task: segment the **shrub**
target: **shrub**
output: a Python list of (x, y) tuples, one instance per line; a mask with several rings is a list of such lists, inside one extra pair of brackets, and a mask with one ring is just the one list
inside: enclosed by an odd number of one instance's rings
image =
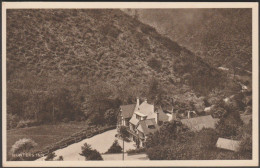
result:
[(27, 152), (34, 148), (36, 145), (37, 147), (37, 143), (36, 143), (32, 140), (30, 139), (25, 138), (21, 139), (15, 142), (15, 143), (11, 148), (11, 154), (19, 154), (23, 152)]
[(36, 126), (40, 124), (35, 120), (22, 120), (18, 122), (17, 127), (18, 128), (23, 128), (27, 127)]
[(11, 129), (16, 127), (19, 121), (19, 117), (17, 115), (7, 114), (7, 129)]
[(53, 152), (51, 153), (49, 153), (45, 159), (45, 161), (53, 161), (53, 160), (57, 155)]
[(100, 153), (96, 150), (91, 148), (92, 147), (88, 144), (86, 143), (81, 147), (82, 151), (80, 154), (80, 155), (85, 157), (85, 160), (103, 160), (103, 159)]
[(56, 160), (59, 161), (63, 161), (63, 159), (64, 161), (63, 156), (58, 156), (60, 157)]
[(115, 140), (112, 145), (108, 150), (106, 153), (121, 153), (122, 152), (122, 148), (119, 144), (117, 140)]
[(22, 139), (21, 139), (15, 142), (15, 143), (11, 148), (10, 152), (12, 157), (11, 160), (15, 160), (15, 161), (19, 160), (23, 161), (21, 160), (28, 160), (26, 161), (33, 160), (34, 160), (38, 157), (30, 155), (28, 157), (27, 153), (31, 151), (36, 145), (37, 147), (37, 145), (33, 140), (25, 138), (24, 138)]

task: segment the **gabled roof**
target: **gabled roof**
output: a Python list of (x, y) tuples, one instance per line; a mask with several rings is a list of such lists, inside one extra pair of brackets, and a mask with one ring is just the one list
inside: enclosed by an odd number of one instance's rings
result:
[(138, 111), (139, 112), (145, 115), (146, 116), (147, 116), (153, 113), (154, 111), (154, 105), (149, 104), (145, 101), (139, 106)]
[[(147, 120), (143, 120), (139, 121), (139, 126), (138, 124), (137, 130), (139, 130), (139, 131), (144, 133), (144, 135), (148, 135), (148, 134), (156, 132), (158, 129), (159, 128), (155, 121), (155, 119), (145, 119)], [(148, 126), (154, 126), (154, 128), (148, 128)]]
[(215, 125), (219, 119), (214, 118), (210, 115), (206, 115), (208, 116), (202, 116), (193, 118), (185, 119), (181, 119), (181, 121), (184, 125), (188, 126), (191, 130), (196, 131), (198, 131), (202, 129), (203, 128), (213, 128), (214, 130), (215, 126)]
[(135, 116), (132, 116), (132, 117), (129, 122), (132, 124), (134, 124), (136, 127), (139, 121)]
[(162, 122), (169, 121), (169, 117), (170, 118), (167, 114), (163, 112), (162, 108), (160, 108), (158, 109), (159, 117), (159, 121), (164, 121)]
[(134, 112), (134, 111), (136, 104), (131, 104), (129, 105), (122, 105), (120, 106), (122, 113), (123, 118), (131, 118)]
[(223, 138), (218, 138), (218, 140), (216, 144), (216, 147), (224, 149), (233, 151), (237, 151), (239, 150), (240, 142), (241, 141), (227, 139)]
[[(163, 112), (163, 111), (160, 107), (157, 112), (159, 113), (159, 121), (166, 122), (164, 121), (169, 121), (170, 117), (170, 116)], [(148, 115), (147, 119), (150, 119), (158, 117), (155, 115), (157, 115), (155, 111), (154, 113), (153, 113), (149, 115)]]

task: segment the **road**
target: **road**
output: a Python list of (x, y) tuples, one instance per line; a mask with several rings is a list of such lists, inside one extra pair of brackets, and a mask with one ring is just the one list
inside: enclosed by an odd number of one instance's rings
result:
[[(93, 149), (95, 149), (101, 153), (105, 153), (110, 147), (116, 138), (115, 136), (117, 133), (116, 129), (108, 131), (107, 131), (103, 133), (81, 141), (77, 143), (70, 145), (62, 149), (55, 151), (55, 153), (57, 156), (55, 159), (59, 157), (59, 156), (63, 156), (63, 159), (66, 161), (83, 161), (86, 159), (82, 156), (78, 154), (81, 153), (81, 145), (82, 147), (84, 143), (87, 143), (91, 145)], [(135, 149), (134, 144), (133, 142), (126, 142), (124, 143), (125, 147), (125, 151), (129, 150), (130, 149)], [(122, 148), (122, 140), (118, 140), (119, 143)], [(37, 160), (40, 161), (38, 160), (43, 160), (46, 158), (44, 157), (41, 158)], [(119, 160), (120, 158), (121, 161), (122, 157), (115, 157), (114, 159), (118, 158)], [(136, 157), (130, 157), (130, 159), (131, 159)], [(142, 158), (144, 157), (143, 155)]]

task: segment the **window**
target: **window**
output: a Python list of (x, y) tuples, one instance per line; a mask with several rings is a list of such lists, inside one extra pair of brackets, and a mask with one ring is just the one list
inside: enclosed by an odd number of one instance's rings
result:
[(155, 126), (153, 125), (148, 125), (148, 128), (151, 129), (155, 129)]

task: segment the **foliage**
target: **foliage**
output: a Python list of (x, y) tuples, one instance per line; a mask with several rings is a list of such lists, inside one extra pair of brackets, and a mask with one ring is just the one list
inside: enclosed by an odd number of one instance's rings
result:
[(242, 126), (239, 131), (239, 138), (241, 138), (240, 149), (239, 147), (239, 152), (245, 159), (252, 158), (252, 146), (253, 148), (252, 143), (252, 121), (250, 122), (249, 123)]
[(113, 109), (110, 109), (106, 110), (106, 111), (104, 115), (104, 118), (107, 124), (108, 123), (110, 125), (112, 125), (116, 123), (117, 122), (117, 118), (118, 110)]
[(29, 120), (23, 121), (25, 120), (20, 120), (17, 125), (17, 128), (23, 128), (33, 126), (35, 126), (40, 125), (38, 124), (40, 123), (35, 120)]
[(126, 130), (129, 129), (125, 126), (121, 126), (119, 129), (120, 136), (124, 138), (124, 139), (129, 137), (129, 132)]
[(162, 66), (162, 64), (159, 60), (155, 58), (150, 58), (152, 59), (148, 60), (148, 65), (152, 68), (157, 71), (160, 71)]
[(51, 153), (49, 153), (45, 159), (45, 161), (53, 161), (53, 160), (57, 155), (53, 152)]
[(183, 126), (181, 122), (173, 120), (174, 121), (168, 122), (166, 122), (160, 127), (159, 131), (157, 131), (153, 134), (148, 135), (148, 136), (145, 147), (150, 148), (155, 146), (158, 144), (164, 145), (165, 144), (169, 143), (173, 140), (175, 140), (180, 133), (180, 132), (185, 131), (188, 129), (184, 126)]
[(57, 160), (58, 161), (63, 161), (63, 159), (64, 161), (63, 156), (59, 156)]
[(16, 127), (19, 121), (19, 117), (15, 114), (16, 115), (8, 114), (7, 115), (7, 128), (8, 130)]
[(11, 160), (16, 160), (14, 161), (21, 160), (19, 161), (28, 160), (33, 160), (37, 158), (38, 157), (34, 156), (32, 152), (31, 152), (34, 147), (37, 146), (37, 142), (36, 144), (33, 140), (25, 138), (24, 138), (14, 142), (16, 143), (12, 145), (10, 152), (11, 156)]
[[(173, 95), (178, 96), (184, 94), (180, 91), (200, 93), (207, 95), (213, 88), (220, 87), (225, 83), (224, 75), (191, 52), (168, 38), (164, 37), (153, 28), (127, 15), (120, 10), (115, 9), (97, 10), (58, 10), (25, 10), (7, 11), (7, 18), (7, 43), (7, 77), (8, 81), (7, 98), (7, 113), (18, 116), (20, 120), (35, 120), (40, 123), (56, 122), (64, 120), (78, 120), (81, 116), (86, 115), (86, 119), (95, 124), (108, 124), (114, 121), (113, 114), (120, 104), (132, 103), (137, 96), (142, 97), (153, 98), (159, 105), (167, 105), (171, 101), (167, 99)], [(117, 57), (122, 54), (127, 56)], [(173, 81), (169, 83), (169, 77)]]
[(238, 111), (234, 105), (235, 104), (229, 103), (231, 104), (225, 104), (223, 108), (226, 110), (226, 113), (221, 117), (219, 122), (217, 123), (216, 128), (217, 132), (219, 133), (220, 137), (227, 138), (234, 137), (232, 136), (237, 136), (239, 132), (239, 128), (243, 123), (240, 117), (239, 111)]
[(86, 143), (81, 147), (82, 151), (80, 154), (80, 155), (85, 157), (85, 160), (103, 160), (103, 158), (102, 158), (100, 153), (96, 150), (91, 148), (92, 147), (88, 144)]
[(122, 148), (119, 144), (117, 140), (115, 140), (112, 145), (108, 150), (106, 153), (121, 153), (122, 152)]
[(30, 139), (25, 138), (21, 139), (15, 142), (15, 143), (12, 147), (10, 152), (12, 153), (10, 154), (18, 154), (23, 152), (27, 152), (34, 148), (36, 145), (37, 147), (37, 143), (36, 143), (32, 140)]
[(150, 160), (206, 160), (223, 159), (227, 160), (232, 159), (242, 159), (249, 158), (245, 154), (241, 154), (223, 150), (216, 148), (215, 144), (216, 144), (218, 137), (217, 132), (213, 129), (204, 129), (198, 132), (187, 131), (180, 134), (179, 133), (177, 138), (169, 143), (162, 145), (163, 144), (158, 144), (152, 147), (146, 149), (146, 152)]

